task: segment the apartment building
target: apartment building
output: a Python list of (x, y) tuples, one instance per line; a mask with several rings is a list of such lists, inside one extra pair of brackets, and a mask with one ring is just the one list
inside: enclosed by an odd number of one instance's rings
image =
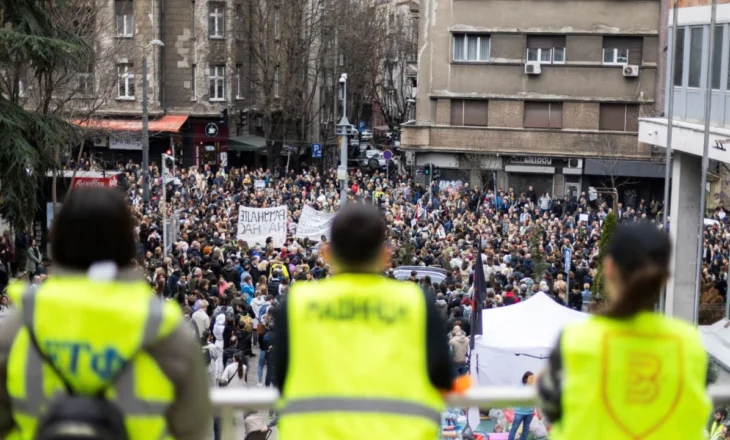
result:
[(243, 27), (243, 3), (199, 0), (107, 0), (97, 15), (101, 28), (98, 45), (110, 59), (106, 70), (96, 69), (88, 74), (98, 86), (101, 78), (112, 76), (114, 80), (105, 102), (84, 125), (100, 130), (90, 146), (93, 154), (102, 156), (109, 161), (141, 159), (142, 140), (143, 60), (147, 65), (147, 90), (150, 142), (150, 161), (159, 161), (161, 153), (173, 149), (184, 165), (223, 167), (250, 161), (263, 150), (266, 141), (254, 135), (257, 118), (248, 118), (248, 110), (254, 107), (250, 72), (249, 51)]
[[(709, 155), (712, 160), (709, 179), (710, 185), (707, 207), (710, 212), (721, 204), (730, 207), (730, 173), (726, 164), (730, 162), (730, 81), (730, 0), (718, 0), (715, 31), (711, 29), (711, 11), (710, 0), (680, 0), (677, 14), (676, 45), (676, 60), (673, 72), (668, 72), (664, 79), (666, 92), (665, 116), (669, 109), (669, 93), (674, 92), (674, 116), (672, 149), (695, 157), (682, 156), (682, 160), (699, 161), (704, 143), (704, 131), (708, 84), (708, 70), (712, 64), (710, 127), (709, 138), (710, 144)], [(639, 121), (639, 141), (662, 147), (667, 147), (667, 117), (647, 117)], [(673, 27), (673, 14), (670, 14), (665, 25), (669, 28), (667, 40), (671, 44), (675, 31)], [(675, 49), (669, 43), (668, 56), (672, 56)], [(710, 32), (715, 32), (713, 44), (710, 48)], [(697, 193), (693, 198), (700, 200)], [(700, 165), (696, 164), (698, 173)]]
[[(470, 168), (495, 171), (498, 186), (523, 191), (530, 183), (538, 191), (560, 196), (585, 191), (589, 185), (603, 186), (608, 177), (661, 177), (661, 166), (650, 162), (652, 147), (638, 143), (639, 116), (653, 115), (657, 83), (660, 1), (642, 0), (618, 3), (611, 0), (570, 1), (528, 0), (521, 2), (490, 0), (479, 2), (468, 0), (420, 0), (420, 13), (416, 121), (403, 127), (402, 144), (420, 168), (430, 163), (440, 168), (442, 180), (466, 179), (464, 170)], [(634, 204), (651, 193), (635, 185), (622, 197)]]

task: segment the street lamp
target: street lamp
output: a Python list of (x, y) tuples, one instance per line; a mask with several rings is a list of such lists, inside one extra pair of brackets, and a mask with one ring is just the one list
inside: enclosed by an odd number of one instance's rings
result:
[(147, 64), (147, 49), (151, 46), (156, 46), (161, 47), (165, 44), (159, 39), (153, 39), (144, 49), (142, 64), (142, 75), (143, 79), (142, 84), (142, 136), (143, 174), (143, 200), (146, 205), (149, 204), (150, 199), (149, 168), (149, 143), (148, 120), (148, 93)]
[(347, 74), (343, 73), (339, 80), (341, 91), (342, 106), (343, 108), (342, 117), (337, 126), (337, 133), (340, 138), (340, 165), (337, 170), (338, 178), (341, 182), (340, 201), (341, 206), (344, 207), (347, 202), (347, 174), (348, 140), (348, 136), (350, 133), (350, 123), (346, 117), (347, 105)]

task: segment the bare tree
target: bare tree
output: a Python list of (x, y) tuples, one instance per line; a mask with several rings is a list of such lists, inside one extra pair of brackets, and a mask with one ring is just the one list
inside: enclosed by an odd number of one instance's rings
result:
[(253, 0), (243, 9), (241, 19), (242, 33), (250, 44), (248, 56), (250, 69), (241, 73), (251, 82), (253, 90), (252, 116), (260, 118), (267, 147), (267, 167), (276, 170), (284, 143), (300, 144), (309, 143), (313, 123), (316, 119), (318, 110), (314, 104), (318, 88), (313, 86), (318, 83), (323, 12), (323, 0), (282, 0), (275, 2), (264, 0)]
[(381, 70), (374, 87), (375, 101), (386, 123), (391, 131), (397, 131), (399, 126), (407, 120), (413, 96), (413, 90), (411, 82), (407, 76), (409, 68), (416, 58), (417, 46), (417, 21), (405, 7), (395, 7), (388, 10), (386, 39), (381, 54)]
[(592, 145), (596, 157), (595, 160), (601, 164), (605, 170), (604, 174), (606, 178), (607, 187), (616, 190), (621, 187), (638, 183), (637, 179), (621, 176), (616, 173), (617, 167), (620, 162), (624, 160), (626, 156), (615, 136), (607, 135), (603, 135), (599, 141)]

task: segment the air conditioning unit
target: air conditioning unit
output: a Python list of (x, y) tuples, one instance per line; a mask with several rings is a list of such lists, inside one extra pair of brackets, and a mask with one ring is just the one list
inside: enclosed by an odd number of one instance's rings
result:
[(583, 159), (571, 158), (569, 160), (568, 158), (568, 163), (567, 167), (569, 168), (578, 169), (582, 169), (583, 167)]
[(623, 76), (626, 77), (638, 77), (639, 75), (639, 66), (637, 65), (625, 65), (623, 68)]
[(104, 147), (108, 146), (108, 137), (104, 137), (101, 136), (93, 138), (93, 146), (96, 147)]
[(530, 75), (537, 75), (541, 74), (541, 66), (539, 63), (533, 62), (529, 62), (525, 64), (525, 74)]

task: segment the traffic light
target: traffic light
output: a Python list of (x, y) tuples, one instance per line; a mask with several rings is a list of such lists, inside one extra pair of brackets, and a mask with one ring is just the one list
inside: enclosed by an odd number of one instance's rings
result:
[(431, 173), (432, 164), (427, 164), (424, 168), (424, 175), (429, 176)]
[(228, 120), (228, 109), (226, 108), (221, 111), (221, 118), (220, 123), (223, 124), (227, 124)]

